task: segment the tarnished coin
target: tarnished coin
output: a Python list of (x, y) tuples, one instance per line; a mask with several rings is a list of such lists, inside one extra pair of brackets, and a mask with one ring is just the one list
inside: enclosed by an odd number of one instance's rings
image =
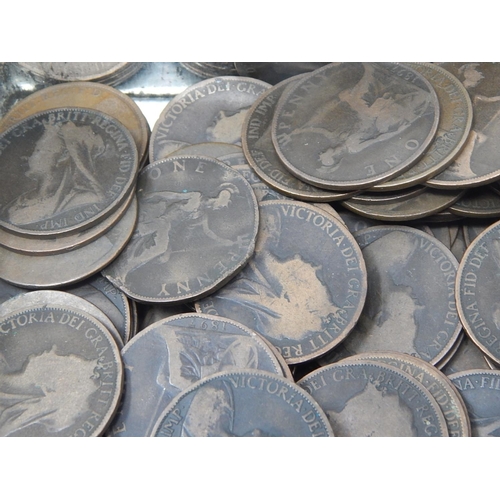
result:
[(442, 172), (454, 159), (459, 153), (463, 147), (471, 129), (473, 112), (471, 100), (467, 91), (460, 81), (449, 72), (434, 64), (426, 63), (405, 63), (424, 76), (429, 82), (437, 93), (440, 107), (440, 118), (436, 135), (429, 148), (421, 158), (408, 170), (389, 181), (371, 188), (373, 190), (391, 190), (404, 188), (418, 184)]
[(482, 186), (482, 187), (470, 189), (455, 203), (447, 208), (453, 214), (463, 217), (488, 218), (500, 217), (500, 195), (488, 186)]
[(305, 201), (312, 201), (323, 202), (343, 199), (351, 197), (351, 192), (342, 193), (321, 189), (303, 181), (291, 174), (283, 164), (274, 147), (272, 140), (271, 127), (275, 109), (279, 99), (287, 87), (303, 76), (299, 75), (279, 83), (259, 96), (249, 111), (243, 124), (242, 133), (242, 147), (248, 162), (260, 178), (266, 183), (281, 193), (289, 197)]
[(120, 349), (123, 347), (123, 341), (118, 332), (113, 324), (103, 311), (88, 301), (82, 298), (66, 292), (54, 290), (40, 290), (38, 291), (31, 291), (17, 295), (9, 300), (0, 305), (0, 317), (6, 316), (19, 309), (38, 308), (42, 308), (48, 306), (57, 306), (63, 308), (71, 308), (76, 309), (90, 315), (100, 322), (110, 333)]
[(7, 282), (0, 278), (0, 304), (19, 294), (29, 291), (29, 289), (21, 288), (11, 284)]
[(478, 347), (489, 357), (493, 359), (496, 363), (500, 363), (500, 304), (497, 299), (498, 293), (498, 280), (500, 276), (500, 221), (490, 226), (474, 240), (465, 253), (457, 273), (456, 288), (458, 313), (466, 331)]
[(320, 355), (331, 349), (346, 337), (358, 319), (366, 297), (366, 271), (360, 248), (343, 223), (326, 212), (304, 202), (278, 200), (262, 202), (260, 206), (261, 221), (254, 255), (245, 268), (230, 282), (214, 294), (196, 303), (197, 311), (229, 318), (240, 322), (264, 336), (278, 349), (289, 364), (304, 362)]
[(180, 148), (168, 156), (176, 155), (207, 156), (215, 158), (234, 153), (241, 153), (242, 151), (241, 146), (233, 144), (218, 142), (206, 142), (194, 144), (186, 145)]
[(245, 179), (232, 168), (213, 158), (194, 156), (174, 156), (153, 163), (143, 169), (139, 176), (137, 190), (139, 205), (139, 220), (132, 239), (118, 258), (103, 271), (104, 276), (131, 298), (143, 302), (173, 303), (187, 301), (207, 295), (231, 279), (249, 261), (254, 249), (259, 217), (257, 202), (251, 187)]
[(71, 284), (81, 281), (100, 271), (118, 256), (131, 237), (137, 218), (137, 203), (135, 198), (120, 221), (103, 235), (87, 245), (62, 254), (33, 256), (10, 251), (0, 246), (0, 277), (9, 282), (26, 288), (53, 288)]
[[(384, 202), (378, 201), (377, 203), (360, 201), (346, 200), (339, 202), (346, 208), (364, 217), (387, 221), (408, 221), (426, 218), (442, 212), (455, 203), (464, 195), (464, 191), (460, 190), (456, 191), (431, 189), (426, 189), (416, 196), (401, 200), (389, 201)], [(451, 214), (452, 220), (456, 219), (455, 215)]]
[(156, 122), (151, 135), (149, 151), (149, 156), (151, 163), (164, 158), (173, 152), (176, 142), (181, 141), (191, 144), (206, 142), (222, 142), (241, 145), (241, 129), (243, 121), (248, 110), (258, 96), (270, 87), (270, 84), (251, 78), (235, 76), (222, 76), (205, 80), (189, 87), (184, 91), (176, 95), (167, 105)]
[(132, 333), (132, 323), (130, 302), (126, 295), (111, 284), (105, 277), (100, 274), (96, 274), (83, 282), (76, 285), (65, 288), (64, 291), (82, 298), (98, 307), (109, 319), (118, 332), (123, 344), (125, 344), (130, 340)]
[(280, 436), (297, 437), (332, 437), (333, 433), (324, 412), (316, 402), (308, 393), (295, 384), (282, 377), (258, 370), (227, 371), (205, 378), (179, 394), (167, 407), (156, 424), (152, 434), (156, 437), (173, 437), (177, 436), (192, 437), (224, 437), (228, 436), (249, 437), (276, 437)]
[(139, 332), (125, 347), (121, 353), (125, 368), (125, 390), (120, 408), (109, 430), (110, 435), (123, 437), (130, 436), (149, 436), (154, 425), (165, 408), (175, 396), (203, 378), (228, 369), (257, 369), (284, 376), (280, 364), (267, 344), (259, 335), (242, 325), (228, 319), (192, 313), (186, 313), (162, 320)]
[(451, 250), (458, 262), (460, 262), (467, 247), (465, 240), (463, 229), (463, 225), (459, 222), (453, 221), (446, 223), (434, 223), (427, 226), (430, 229), (429, 233), (435, 237)]
[(313, 71), (327, 64), (318, 62), (235, 62), (234, 64), (237, 71), (240, 76), (245, 76), (259, 79), (274, 85), (294, 76), (299, 75)]
[(446, 421), (440, 407), (427, 389), (418, 380), (393, 366), (370, 360), (346, 360), (318, 369), (300, 380), (296, 383), (304, 389), (316, 400), (327, 415), (335, 435), (341, 437), (448, 437)]
[(123, 378), (122, 363), (117, 345), (105, 327), (91, 316), (75, 309), (47, 306), (40, 308), (30, 308), (22, 309), (0, 319), (0, 391), (1, 397), (0, 436), (98, 436), (102, 433), (114, 414), (121, 394)]
[(119, 208), (101, 222), (76, 233), (57, 235), (50, 237), (36, 238), (15, 233), (0, 228), (0, 245), (12, 251), (30, 255), (52, 255), (62, 253), (80, 248), (90, 243), (98, 238), (108, 231), (120, 221), (130, 206), (135, 196), (135, 192), (131, 191), (128, 197)]
[(53, 108), (70, 107), (81, 107), (95, 109), (115, 118), (127, 128), (133, 137), (137, 147), (139, 160), (146, 154), (150, 133), (150, 129), (148, 123), (141, 110), (134, 100), (124, 93), (110, 86), (91, 82), (75, 82), (52, 85), (31, 94), (14, 105), (0, 120), (0, 133), (22, 120), (33, 114)]
[(454, 353), (446, 363), (439, 367), (440, 369), (445, 375), (450, 376), (458, 372), (472, 369), (489, 370), (491, 367), (486, 358), (486, 356), (466, 334), (461, 334), (458, 347)]
[(396, 367), (422, 384), (428, 390), (439, 406), (446, 420), (449, 437), (469, 437), (471, 434), (471, 427), (467, 410), (460, 394), (456, 388), (442, 372), (432, 365), (420, 359), (402, 353), (386, 352), (381, 352), (377, 353), (366, 353), (352, 357), (348, 360), (372, 360)]
[(412, 68), (396, 63), (331, 63), (303, 77), (285, 91), (277, 104), (272, 126), (272, 137), (277, 153), (291, 173), (309, 183), (325, 189), (340, 190), (364, 189), (389, 180), (405, 171), (421, 157), (430, 144), (436, 134), (439, 116), (439, 104), (435, 91), (425, 78)]
[(479, 370), (468, 370), (450, 375), (450, 379), (459, 391), (465, 403), (468, 410), (472, 428), (472, 436), (477, 437), (500, 437), (500, 371), (494, 370), (489, 371)]
[(456, 310), (455, 285), (458, 263), (451, 251), (435, 238), (422, 231), (404, 226), (377, 226), (356, 232), (355, 238), (362, 250), (368, 273), (368, 290), (365, 307), (356, 325), (342, 344), (350, 355), (379, 351), (392, 351), (405, 353), (422, 359), (432, 364), (438, 363), (455, 343), (462, 327)]
[(117, 84), (130, 77), (142, 67), (142, 63), (131, 62), (21, 62), (17, 64), (42, 77), (59, 81), (71, 82), (78, 81), (98, 81), (102, 83)]
[(456, 62), (452, 63), (440, 63), (439, 65), (457, 77), (467, 90), (471, 97), (474, 114), (472, 128), (467, 140), (461, 152), (456, 158), (451, 165), (438, 175), (426, 181), (426, 185), (436, 188), (446, 189), (469, 188), (487, 184), (500, 178), (499, 146), (500, 130), (500, 63), (463, 63)]
[(467, 247), (471, 244), (473, 240), (477, 237), (485, 230), (490, 226), (496, 222), (496, 219), (491, 220), (493, 219), (481, 220), (482, 219), (474, 220), (471, 219), (466, 221), (463, 225), (464, 236)]
[(131, 135), (123, 125), (109, 115), (85, 108), (59, 108), (38, 113), (23, 120), (0, 135), (0, 165), (3, 181), (0, 187), (0, 226), (12, 232), (39, 237), (47, 237), (81, 231), (103, 220), (121, 205), (134, 187), (138, 170), (137, 148)]

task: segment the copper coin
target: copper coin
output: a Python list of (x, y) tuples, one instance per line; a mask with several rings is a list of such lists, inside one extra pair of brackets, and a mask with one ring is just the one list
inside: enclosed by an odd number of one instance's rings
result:
[(412, 68), (396, 63), (332, 63), (312, 72), (291, 85), (279, 100), (273, 119), (272, 130), (273, 143), (280, 158), (291, 173), (309, 183), (323, 188), (342, 191), (364, 189), (389, 180), (410, 168), (424, 153), (436, 134), (439, 116), (439, 104), (435, 91), (425, 78)]

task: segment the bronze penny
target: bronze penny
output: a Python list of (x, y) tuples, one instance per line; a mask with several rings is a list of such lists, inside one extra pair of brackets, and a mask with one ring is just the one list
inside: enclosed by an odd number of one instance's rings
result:
[(277, 105), (272, 124), (272, 137), (277, 153), (290, 172), (304, 181), (322, 188), (342, 191), (368, 188), (389, 180), (410, 168), (424, 153), (436, 134), (439, 116), (439, 104), (435, 91), (425, 78), (412, 68), (396, 63), (332, 63), (318, 69), (300, 79), (284, 92)]

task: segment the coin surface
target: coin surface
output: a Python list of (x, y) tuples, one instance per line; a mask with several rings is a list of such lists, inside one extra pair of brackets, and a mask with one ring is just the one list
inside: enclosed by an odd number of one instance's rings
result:
[(446, 420), (449, 437), (469, 437), (471, 434), (471, 426), (467, 410), (460, 394), (456, 388), (444, 374), (438, 369), (432, 365), (420, 359), (402, 353), (386, 352), (380, 352), (378, 353), (367, 353), (351, 357), (350, 360), (373, 360), (384, 363), (396, 367), (422, 384), (428, 390), (439, 406)]
[(236, 436), (261, 437), (281, 436), (296, 437), (332, 437), (333, 433), (324, 412), (309, 394), (295, 384), (282, 377), (258, 370), (225, 371), (203, 379), (181, 393), (169, 404), (155, 426), (152, 435), (159, 437), (183, 436), (188, 437), (204, 436), (209, 437)]
[(436, 135), (427, 151), (410, 169), (387, 182), (370, 188), (372, 190), (388, 190), (399, 189), (415, 185), (439, 174), (450, 164), (463, 148), (471, 129), (473, 113), (471, 100), (467, 91), (460, 81), (449, 72), (434, 64), (426, 63), (405, 63), (424, 76), (436, 91), (440, 107), (440, 114), (439, 123)]
[(351, 355), (377, 351), (392, 351), (405, 353), (422, 359), (432, 364), (438, 363), (455, 343), (462, 327), (456, 310), (455, 285), (458, 263), (452, 252), (438, 240), (425, 232), (405, 226), (377, 226), (359, 231), (354, 235), (363, 253), (368, 275), (368, 290), (365, 307), (357, 323), (342, 345)]
[(71, 284), (81, 281), (98, 272), (117, 257), (131, 237), (137, 218), (137, 203), (135, 197), (122, 219), (112, 228), (97, 239), (82, 247), (62, 254), (33, 256), (10, 251), (0, 246), (0, 278), (22, 287), (33, 288), (53, 288)]
[(450, 379), (459, 391), (468, 409), (472, 428), (472, 436), (477, 437), (496, 437), (500, 436), (500, 371), (494, 370), (489, 371), (479, 370), (468, 370), (450, 375)]
[(296, 383), (303, 388), (316, 400), (327, 415), (335, 435), (341, 437), (444, 437), (448, 436), (446, 421), (440, 407), (427, 389), (421, 383), (398, 368), (380, 362), (364, 360), (346, 360), (316, 370)]
[(149, 157), (151, 162), (164, 158), (173, 152), (176, 142), (181, 141), (191, 144), (206, 142), (222, 142), (241, 145), (241, 126), (248, 110), (258, 96), (270, 87), (270, 84), (251, 78), (235, 76), (222, 76), (205, 80), (189, 87), (184, 91), (176, 95), (167, 105), (156, 122), (151, 135), (149, 150)]
[(205, 299), (196, 302), (196, 307), (199, 312), (230, 318), (242, 323), (264, 336), (277, 348), (289, 364), (300, 363), (321, 355), (342, 341), (353, 327), (361, 313), (366, 294), (366, 268), (358, 245), (343, 223), (326, 212), (304, 202), (283, 200), (261, 202), (259, 206), (261, 221), (254, 255), (245, 268), (225, 286)]
[(271, 126), (276, 106), (285, 89), (303, 76), (299, 75), (279, 83), (259, 96), (248, 112), (242, 127), (242, 147), (248, 162), (260, 178), (266, 183), (284, 195), (298, 200), (323, 202), (344, 199), (351, 196), (350, 192), (344, 193), (321, 189), (303, 181), (293, 175), (286, 169), (276, 151), (272, 141)]
[(91, 316), (75, 309), (46, 306), (42, 308), (25, 308), (0, 319), (0, 350), (2, 354), (0, 389), (2, 397), (2, 412), (0, 418), (0, 436), (48, 437), (63, 436), (98, 436), (103, 432), (116, 410), (122, 388), (123, 376), (122, 363), (117, 345), (105, 327)]
[(313, 71), (327, 64), (328, 63), (310, 62), (235, 62), (234, 64), (237, 71), (240, 76), (245, 76), (259, 79), (267, 82), (273, 85), (276, 85), (286, 79), (299, 75)]
[(455, 203), (447, 208), (453, 214), (464, 217), (487, 218), (500, 217), (500, 195), (488, 186), (482, 186), (482, 187), (470, 189)]
[(134, 187), (138, 168), (137, 149), (129, 131), (118, 121), (103, 113), (84, 108), (58, 108), (53, 110), (41, 112), (23, 120), (0, 135), (0, 167), (4, 180), (0, 188), (0, 226), (7, 230), (25, 235), (46, 237), (80, 231), (101, 221), (120, 206)]
[(259, 217), (257, 201), (250, 185), (238, 172), (214, 158), (195, 156), (174, 156), (153, 163), (144, 168), (138, 177), (137, 192), (139, 204), (139, 220), (132, 239), (121, 254), (103, 273), (113, 284), (131, 298), (143, 302), (173, 303), (193, 300), (208, 294), (225, 283), (241, 269), (251, 257), (254, 249)]
[(500, 221), (493, 224), (477, 237), (467, 249), (462, 260), (457, 274), (456, 287), (458, 313), (465, 329), (475, 344), (489, 357), (493, 359), (496, 363), (500, 363), (500, 306), (496, 298), (498, 294), (498, 279), (500, 275)]
[(125, 126), (134, 139), (137, 147), (139, 160), (143, 158), (147, 150), (150, 133), (149, 125), (142, 112), (133, 99), (124, 93), (110, 86), (91, 82), (75, 82), (53, 85), (37, 91), (27, 96), (11, 108), (0, 120), (0, 133), (22, 120), (33, 114), (53, 108), (70, 107), (79, 107), (95, 109), (113, 117)]
[(303, 77), (285, 91), (277, 104), (272, 126), (273, 143), (280, 158), (291, 173), (309, 183), (326, 189), (339, 190), (364, 189), (388, 180), (405, 171), (418, 160), (429, 146), (437, 131), (439, 115), (439, 103), (434, 89), (417, 71), (397, 63), (333, 63), (322, 67)]
[(451, 189), (475, 187), (487, 184), (500, 178), (499, 146), (500, 122), (500, 94), (499, 90), (500, 76), (500, 63), (464, 63), (454, 62), (438, 64), (459, 79), (466, 89), (471, 97), (474, 115), (472, 127), (467, 140), (461, 152), (449, 167), (435, 177), (426, 181), (426, 185), (436, 188)]
[(149, 436), (154, 425), (165, 408), (175, 396), (203, 378), (228, 369), (241, 369), (252, 368), (283, 376), (281, 366), (268, 344), (256, 333), (236, 322), (223, 318), (192, 313), (185, 313), (161, 320), (140, 332), (129, 342), (121, 352), (125, 369), (125, 389), (120, 408), (109, 430), (109, 435), (122, 437), (131, 436)]

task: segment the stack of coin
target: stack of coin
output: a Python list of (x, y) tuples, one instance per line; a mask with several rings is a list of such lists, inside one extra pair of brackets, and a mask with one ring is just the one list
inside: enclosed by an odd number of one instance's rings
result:
[(123, 124), (109, 115), (91, 108), (75, 107), (57, 107), (30, 114), (5, 130), (0, 136), (0, 168), (4, 180), (0, 189), (0, 277), (10, 283), (29, 288), (52, 288), (80, 281), (99, 271), (118, 255), (132, 234), (137, 214), (135, 187), (139, 164), (136, 144), (131, 134)]

